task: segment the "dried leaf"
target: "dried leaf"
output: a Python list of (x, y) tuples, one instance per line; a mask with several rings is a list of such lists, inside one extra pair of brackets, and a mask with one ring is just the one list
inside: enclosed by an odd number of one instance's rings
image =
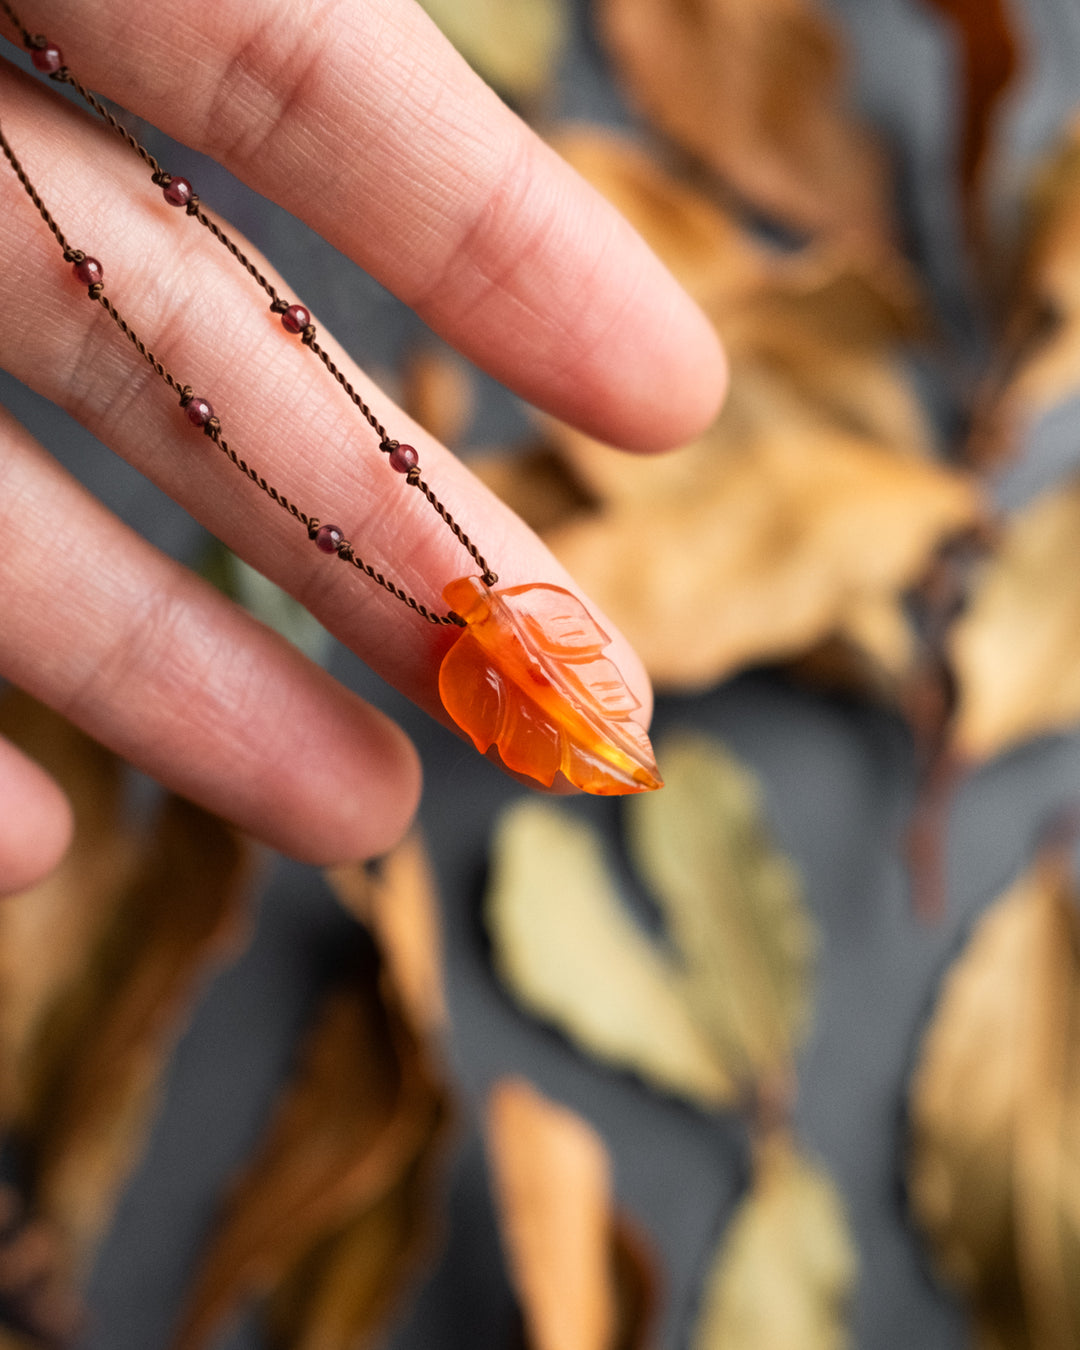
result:
[(432, 1151), (421, 1153), (388, 1190), (341, 1229), (315, 1248), (309, 1259), (301, 1263), (272, 1298), (268, 1312), (271, 1343), (293, 1350), (356, 1350), (373, 1342), (372, 1337), (391, 1315), (406, 1277), (415, 1269), (429, 1244), (433, 1200)]
[(713, 1107), (731, 1101), (734, 1088), (729, 1073), (693, 1020), (678, 989), (676, 964), (626, 914), (594, 833), (557, 806), (526, 799), (505, 811), (494, 836), (486, 912), (496, 966), (504, 981), (531, 1012), (555, 1024), (588, 1052), (619, 1068), (630, 1069), (656, 1087)]
[(351, 863), (328, 870), (327, 880), (344, 906), (363, 924), (371, 930), (387, 964), (390, 980), (401, 998), (414, 1026), (427, 1034), (445, 1026), (446, 1011), (442, 980), (441, 945), (436, 887), (421, 835), (415, 830), (391, 852), (375, 863)]
[[(633, 1350), (646, 1344), (650, 1309), (637, 1306), (632, 1324), (620, 1302), (618, 1221), (613, 1214), (609, 1157), (601, 1139), (578, 1115), (548, 1100), (522, 1079), (501, 1079), (494, 1087), (488, 1101), (487, 1136), (500, 1222), (512, 1277), (521, 1301), (529, 1350)], [(646, 1257), (637, 1255), (639, 1290), (652, 1279)]]
[(671, 941), (680, 956), (680, 992), (730, 1074), (742, 1084), (776, 1084), (782, 1092), (793, 1072), (794, 1055), (809, 1020), (812, 972), (817, 943), (815, 928), (803, 905), (799, 881), (793, 867), (773, 846), (764, 825), (761, 792), (753, 776), (711, 738), (686, 734), (666, 740), (662, 752), (668, 779), (665, 792), (628, 803), (628, 833), (631, 852), (641, 876), (659, 902)]
[(1037, 418), (1080, 390), (1080, 114), (1075, 114), (1065, 129), (1061, 143), (1036, 178), (1024, 231), (1024, 243), (994, 369), (975, 408), (968, 457), (981, 468), (994, 468), (1023, 451), (1029, 429)]
[(116, 900), (115, 908), (84, 968), (58, 996), (40, 1025), (26, 1073), (23, 1106), (13, 1126), (26, 1142), (34, 1163), (37, 1205), (64, 1231), (78, 1269), (85, 1267), (127, 1175), (138, 1157), (152, 1116), (162, 1068), (210, 965), (235, 952), (242, 931), (243, 903), (250, 877), (249, 855), (232, 827), (177, 797), (168, 797), (137, 869)]
[(494, 745), (507, 768), (550, 786), (559, 771), (571, 783), (590, 793), (613, 795), (654, 790), (661, 785), (648, 736), (632, 715), (640, 706), (612, 662), (601, 654), (610, 641), (575, 596), (559, 587), (536, 583), (492, 592), (478, 577), (465, 577), (444, 588), (444, 600), (466, 623), (443, 658), (439, 673), (439, 693), (445, 709), (483, 755)]
[[(803, 403), (746, 379), (721, 422), (702, 441), (657, 460), (624, 457), (595, 443), (574, 453), (573, 473), (584, 475), (584, 489), (604, 499), (600, 510), (575, 514), (543, 533), (546, 544), (635, 646), (656, 684), (673, 689), (703, 688), (747, 664), (793, 658), (839, 632), (858, 637), (860, 616), (889, 606), (922, 575), (936, 547), (980, 519), (982, 507), (977, 489), (969, 479), (919, 458), (894, 452), (817, 416)], [(768, 400), (769, 416), (749, 408), (757, 396)], [(500, 467), (513, 475), (519, 460)], [(893, 636), (893, 650), (907, 651)]]
[(565, 0), (419, 0), (423, 7), (457, 49), (486, 80), (504, 93), (521, 98), (532, 98), (542, 92), (551, 81), (555, 64), (565, 41), (568, 23)]
[(5, 898), (0, 908), (0, 1114), (8, 1125), (22, 1107), (24, 1085), (31, 1070), (39, 1023), (58, 992), (77, 976), (84, 965), (131, 866), (135, 845), (121, 813), (122, 767), (113, 755), (39, 702), (12, 688), (0, 700), (0, 731), (45, 768), (64, 789), (73, 808), (76, 826), (70, 849), (52, 875), (22, 894)]
[(982, 761), (1033, 736), (1066, 729), (1080, 722), (1080, 479), (1075, 479), (1041, 496), (1006, 523), (998, 555), (987, 564), (966, 614), (960, 618), (951, 638), (951, 656), (958, 686), (958, 704), (951, 736), (955, 753), (967, 760)]
[(929, 1236), (942, 1274), (970, 1297), (981, 1350), (1065, 1350), (1080, 1341), (1080, 1128), (1080, 929), (1068, 848), (1053, 845), (981, 918), (964, 953), (949, 972), (922, 1047), (911, 1090), (910, 1194), (916, 1215)]
[(601, 36), (632, 96), (659, 127), (718, 174), (756, 208), (803, 232), (824, 235), (879, 254), (890, 249), (890, 192), (883, 155), (845, 105), (843, 59), (835, 28), (811, 0), (686, 0), (675, 6), (664, 0), (601, 0), (596, 9)]
[(847, 1325), (856, 1261), (841, 1201), (827, 1175), (798, 1155), (785, 1132), (774, 1132), (756, 1142), (753, 1184), (732, 1220), (707, 1281), (701, 1313), (691, 1343), (694, 1350), (839, 1350), (850, 1344)]
[(980, 249), (986, 246), (983, 192), (985, 167), (992, 143), (995, 116), (1002, 98), (1017, 71), (1019, 63), (1018, 37), (1009, 10), (1002, 0), (930, 0), (931, 5), (939, 10), (954, 24), (961, 53), (958, 63), (964, 96), (960, 161), (960, 178), (963, 191), (969, 239)]
[[(285, 1288), (275, 1316), (301, 1337), (299, 1344), (344, 1350), (381, 1318), (408, 1271), (404, 1268), (426, 1233), (408, 1225), (408, 1215), (421, 1219), (405, 1179), (426, 1161), (437, 1140), (444, 1113), (443, 1095), (420, 1045), (373, 956), (357, 968), (349, 984), (328, 994), (295, 1078), (286, 1091), (263, 1146), (236, 1185), (207, 1254), (174, 1345), (175, 1350), (198, 1350), (244, 1300)], [(342, 1265), (359, 1241), (363, 1231), (371, 1242), (373, 1269), (344, 1281)], [(348, 1328), (348, 1340), (316, 1339), (317, 1328)]]

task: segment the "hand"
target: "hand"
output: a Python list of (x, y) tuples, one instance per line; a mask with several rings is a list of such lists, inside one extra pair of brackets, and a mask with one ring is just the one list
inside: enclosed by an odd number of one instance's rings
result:
[[(479, 81), (411, 1), (132, 0), (120, 7), (97, 0), (24, 0), (23, 22), (55, 41), (82, 82), (207, 154), (303, 219), (392, 290), (467, 356), (536, 404), (610, 442), (649, 452), (691, 437), (712, 417), (723, 387), (723, 360), (710, 326), (634, 233)], [(416, 757), (401, 731), (278, 638), (116, 520), (0, 409), (0, 673), (53, 706), (144, 770), (293, 856), (322, 863), (381, 852), (407, 827), (420, 789)], [(268, 479), (312, 514), (341, 525), (360, 551), (436, 607), (445, 581), (468, 571), (467, 558), (418, 493), (402, 493), (359, 416), (311, 354), (286, 336), (252, 282), (208, 233), (165, 204), (143, 165), (110, 131), (6, 63), (0, 74), (0, 123), (68, 241), (102, 261), (107, 292), (124, 316), (176, 375), (214, 403), (229, 438)], [(361, 576), (313, 549), (302, 528), (255, 489), (188, 422), (171, 394), (78, 283), (14, 174), (0, 161), (0, 258), (6, 293), (0, 360), (18, 378), (59, 404), (159, 485), (245, 559), (301, 599), (337, 638), (438, 718), (437, 647), (446, 637)], [(320, 329), (322, 341), (394, 436), (418, 446), (426, 478), (480, 543), (506, 585), (546, 579), (575, 589), (537, 539), (453, 458), (383, 397)], [(18, 889), (49, 869), (65, 847), (71, 825), (58, 788), (13, 746), (0, 744), (0, 891)], [(610, 653), (646, 704), (648, 680), (621, 638)], [(285, 297), (298, 297), (254, 256)]]

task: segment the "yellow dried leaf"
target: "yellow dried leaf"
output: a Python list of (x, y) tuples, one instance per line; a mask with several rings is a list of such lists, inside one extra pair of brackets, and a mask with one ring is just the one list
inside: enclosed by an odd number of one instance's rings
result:
[[(402, 1216), (389, 1197), (436, 1144), (444, 1115), (444, 1099), (419, 1043), (373, 958), (359, 962), (348, 984), (328, 994), (294, 1081), (289, 1085), (260, 1150), (235, 1187), (203, 1263), (173, 1350), (199, 1350), (242, 1301), (284, 1286), (295, 1291), (301, 1272), (306, 1272), (313, 1301), (290, 1313), (287, 1295), (277, 1316), (299, 1323), (295, 1334), (307, 1334), (303, 1319), (329, 1317), (332, 1324), (349, 1326), (350, 1338), (339, 1349), (347, 1350), (363, 1330), (371, 1334), (405, 1275), (407, 1261), (387, 1270), (387, 1245), (406, 1256), (424, 1234), (392, 1237)], [(354, 1250), (355, 1228), (366, 1216), (379, 1235), (372, 1249), (386, 1298), (369, 1297), (371, 1281), (357, 1273), (354, 1299), (344, 1309), (335, 1302), (343, 1250)], [(329, 1313), (321, 1302), (320, 1290), (330, 1289)], [(327, 1340), (319, 1350), (339, 1350), (338, 1342)], [(384, 1204), (388, 1213), (380, 1220), (372, 1215)]]
[(753, 1182), (727, 1230), (707, 1281), (702, 1309), (691, 1343), (693, 1350), (840, 1350), (849, 1344), (848, 1311), (854, 1282), (856, 1261), (841, 1201), (827, 1175), (798, 1155), (786, 1134), (777, 1131), (756, 1142)]
[[(498, 1213), (512, 1278), (519, 1294), (529, 1350), (633, 1350), (644, 1345), (652, 1310), (639, 1291), (652, 1281), (649, 1260), (640, 1247), (631, 1257), (613, 1210), (609, 1157), (601, 1139), (587, 1123), (567, 1108), (549, 1101), (524, 1080), (508, 1078), (496, 1083), (488, 1099), (487, 1140)], [(619, 1268), (629, 1262), (636, 1267), (629, 1282)], [(633, 1284), (638, 1292), (627, 1306), (626, 1295)]]
[(624, 910), (593, 831), (559, 808), (539, 801), (523, 800), (504, 812), (495, 831), (486, 913), (497, 970), (519, 1000), (532, 1012), (557, 1026), (584, 1049), (616, 1067), (631, 1070), (655, 1086), (713, 1107), (732, 1099), (730, 1075), (690, 1016), (678, 988), (676, 967), (659, 946), (650, 941)]
[(1080, 721), (1080, 479), (1075, 479), (1041, 496), (1007, 522), (998, 554), (986, 565), (968, 611), (953, 630), (950, 649), (958, 687), (958, 702), (952, 734), (953, 747), (963, 759), (981, 761), (1036, 735), (1067, 729)]
[(914, 1211), (930, 1238), (941, 1273), (971, 1299), (981, 1350), (1068, 1350), (1080, 1341), (1080, 1017), (1080, 922), (1068, 848), (1050, 848), (981, 918), (965, 951), (949, 972), (922, 1048), (911, 1088), (909, 1186)]
[(471, 65), (495, 88), (509, 95), (525, 98), (534, 97), (545, 89), (553, 76), (555, 63), (565, 42), (568, 22), (565, 0), (419, 0), (423, 7), (447, 37)]
[(343, 905), (374, 934), (388, 967), (389, 975), (416, 1028), (430, 1033), (445, 1025), (446, 1012), (442, 981), (442, 966), (437, 893), (429, 862), (420, 834), (414, 831), (388, 855), (374, 863), (352, 863), (330, 869), (325, 876)]
[(776, 1083), (783, 1089), (793, 1072), (794, 1054), (808, 1023), (817, 936), (792, 865), (773, 846), (765, 828), (760, 790), (755, 779), (713, 739), (688, 733), (667, 739), (660, 749), (667, 787), (651, 801), (627, 802), (629, 846), (639, 872), (658, 902), (680, 961), (679, 991), (730, 1073), (741, 1084)]
[(981, 467), (994, 467), (1023, 451), (1027, 431), (1038, 417), (1080, 390), (1080, 112), (1066, 127), (1061, 143), (1036, 177), (1026, 224), (1023, 250), (1008, 308), (995, 370), (982, 393), (974, 417), (969, 449), (970, 458)]
[(796, 229), (850, 241), (855, 246), (885, 253), (890, 244), (890, 194), (884, 156), (845, 104), (843, 59), (837, 33), (813, 0), (697, 0), (599, 0), (596, 17), (602, 37), (630, 93), (658, 126), (731, 184), (750, 203)]

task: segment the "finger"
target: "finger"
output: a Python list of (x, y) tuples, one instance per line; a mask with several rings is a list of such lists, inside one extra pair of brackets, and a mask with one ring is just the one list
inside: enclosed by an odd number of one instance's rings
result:
[(378, 278), (464, 353), (531, 401), (615, 444), (648, 450), (680, 443), (700, 431), (715, 412), (725, 378), (722, 358), (712, 327), (629, 226), (500, 102), (462, 61), (412, 0), (203, 0), (131, 0), (122, 6), (60, 0), (48, 7), (48, 31), (82, 79), (187, 143), (214, 156), (252, 186), (286, 206)]
[[(4, 623), (0, 626), (0, 672), (162, 782), (291, 855), (324, 864), (384, 852), (403, 832), (418, 802), (419, 774), (414, 752), (402, 733), (274, 634), (124, 526), (59, 468), (6, 412), (0, 410), (0, 591), (5, 597)], [(63, 845), (63, 808), (46, 778), (12, 753), (0, 761), (0, 885), (6, 860), (13, 876), (48, 866)]]
[[(0, 120), (70, 240), (102, 260), (108, 294), (161, 360), (216, 407), (226, 435), (277, 488), (311, 515), (340, 526), (361, 554), (434, 609), (449, 580), (478, 569), (421, 494), (390, 470), (377, 438), (317, 360), (268, 312), (262, 293), (205, 230), (167, 208), (153, 190), (140, 192), (141, 175), (123, 148), (50, 92), (21, 80), (0, 80)], [(445, 721), (437, 693), (437, 669), (451, 635), (420, 621), (398, 601), (334, 558), (318, 554), (295, 519), (272, 504), (230, 465), (208, 438), (195, 433), (170, 392), (72, 277), (54, 241), (13, 178), (0, 178), (5, 210), (0, 215), (0, 260), (7, 283), (9, 321), (0, 331), (0, 357), (17, 376), (80, 418), (92, 431), (144, 471), (248, 561), (303, 600), (326, 626), (397, 687)], [(534, 535), (460, 464), (377, 393), (327, 336), (319, 336), (396, 437), (417, 444), (427, 480), (480, 546), (506, 586), (542, 580), (575, 587)], [(644, 705), (651, 699), (647, 679), (624, 640), (615, 635), (610, 654)]]
[(0, 896), (11, 895), (30, 887), (43, 878), (57, 865), (70, 843), (73, 825), (71, 808), (63, 792), (47, 773), (4, 738), (0, 737)]

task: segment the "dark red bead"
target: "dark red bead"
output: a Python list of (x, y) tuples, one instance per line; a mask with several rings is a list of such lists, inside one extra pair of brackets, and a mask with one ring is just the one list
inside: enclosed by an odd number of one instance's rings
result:
[(80, 282), (88, 286), (103, 281), (103, 269), (101, 264), (94, 258), (88, 256), (73, 264), (73, 273)]
[(323, 525), (318, 530), (315, 536), (316, 546), (322, 551), (328, 554), (336, 553), (344, 537), (342, 532), (338, 527), (330, 525)]
[(390, 452), (389, 459), (390, 466), (399, 473), (407, 474), (419, 464), (419, 454), (413, 446), (406, 444), (399, 444)]
[(281, 315), (281, 321), (286, 330), (293, 334), (300, 334), (311, 322), (311, 316), (309, 311), (303, 306), (299, 304), (292, 304)]
[(214, 414), (213, 409), (207, 400), (200, 397), (195, 397), (187, 405), (185, 410), (188, 419), (193, 425), (201, 427), (206, 425)]
[(64, 65), (62, 53), (59, 47), (52, 43), (47, 43), (45, 46), (31, 49), (31, 60), (37, 70), (47, 74), (53, 74)]
[(169, 204), (179, 207), (186, 206), (192, 199), (194, 191), (190, 182), (182, 177), (175, 177), (162, 189), (164, 198)]

